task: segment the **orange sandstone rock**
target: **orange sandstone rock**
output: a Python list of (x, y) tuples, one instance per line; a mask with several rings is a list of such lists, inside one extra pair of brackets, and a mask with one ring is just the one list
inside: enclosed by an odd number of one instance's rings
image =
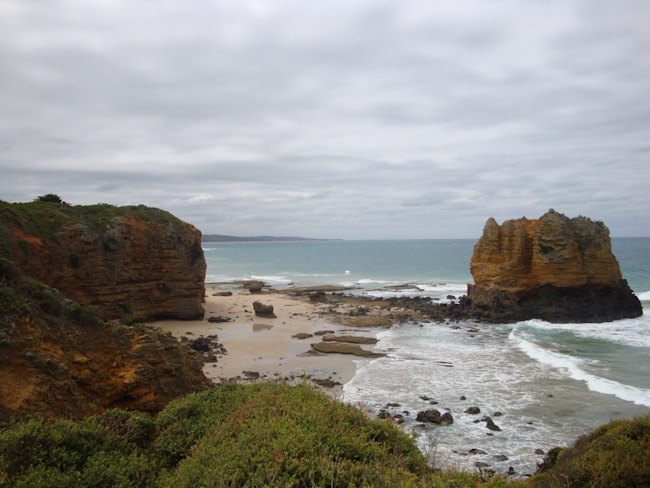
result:
[(52, 203), (7, 204), (3, 202), (0, 208), (0, 255), (12, 259), (28, 276), (58, 289), (63, 295), (95, 310), (105, 319), (121, 318), (126, 322), (149, 320), (161, 318), (195, 319), (203, 316), (204, 283), (206, 266), (201, 245), (201, 234), (199, 230), (163, 211), (142, 206), (132, 207), (114, 207), (109, 205), (71, 206)]
[(48, 418), (64, 416), (80, 418), (116, 407), (153, 412), (159, 411), (171, 400), (188, 393), (204, 390), (210, 386), (210, 381), (204, 376), (200, 358), (170, 335), (144, 326), (132, 327), (115, 323), (105, 323), (90, 311), (63, 297), (55, 290), (29, 279), (11, 262), (0, 259), (0, 294), (3, 304), (0, 325), (0, 421), (16, 414), (31, 414)]
[(539, 219), (527, 219), (507, 220), (500, 227), (493, 218), (488, 219), (482, 236), (475, 246), (470, 268), (475, 284), (468, 287), (468, 294), (465, 304), (470, 305), (473, 315), (483, 320), (508, 321), (538, 318), (556, 322), (598, 322), (638, 316), (643, 312), (640, 303), (623, 280), (617, 260), (612, 253), (609, 231), (602, 222), (595, 222), (585, 217), (569, 218), (551, 209)]
[(470, 269), (476, 285), (491, 286), (517, 293), (547, 284), (562, 287), (580, 286), (586, 284), (617, 285), (622, 278), (618, 262), (612, 253), (609, 231), (603, 224), (583, 217), (570, 218), (551, 210), (540, 218), (531, 220), (525, 218), (505, 221), (500, 227), (492, 217), (487, 221), (481, 238), (475, 246), (470, 265)]

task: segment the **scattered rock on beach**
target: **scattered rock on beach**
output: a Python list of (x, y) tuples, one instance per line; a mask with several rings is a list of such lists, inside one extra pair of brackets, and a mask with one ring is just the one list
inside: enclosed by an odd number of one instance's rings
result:
[(351, 336), (347, 335), (343, 336), (337, 336), (329, 334), (323, 336), (322, 340), (328, 342), (338, 342), (360, 344), (375, 344), (379, 341), (374, 338), (358, 336)]
[(474, 407), (470, 407), (463, 412), (465, 413), (474, 415), (480, 413), (480, 408), (477, 406), (472, 406)]
[(330, 334), (334, 334), (334, 331), (332, 330), (324, 330), (322, 331), (318, 331), (313, 334), (316, 336), (322, 336)]
[(316, 291), (318, 292), (311, 293), (308, 295), (311, 302), (314, 303), (325, 303), (329, 300), (327, 300), (327, 295), (322, 291)]
[(328, 378), (329, 379), (313, 379), (312, 377), (311, 381), (320, 386), (328, 388), (333, 388), (333, 387), (341, 385), (341, 383)]
[(292, 338), (303, 340), (308, 338), (313, 337), (313, 334), (305, 333), (299, 333), (292, 335)]
[(481, 449), (475, 448), (474, 448), (467, 450), (468, 454), (475, 455), (483, 455), (487, 454), (487, 452)]
[(262, 303), (256, 300), (253, 304), (254, 312), (255, 310), (255, 315), (262, 317), (271, 318), (278, 318), (274, 313), (274, 309), (273, 305), (267, 305)]
[(357, 345), (346, 344), (342, 343), (322, 342), (320, 343), (312, 344), (312, 348), (318, 352), (329, 353), (333, 353), (350, 354), (363, 357), (372, 358), (384, 357), (386, 354), (373, 352), (364, 349)]
[(212, 294), (213, 298), (214, 296), (218, 296), (225, 297), (232, 296), (232, 292), (230, 291), (225, 291), (221, 292), (216, 292)]
[(219, 316), (217, 317), (209, 317), (207, 320), (208, 322), (213, 323), (220, 323), (229, 322), (232, 320), (229, 318)]
[(482, 420), (486, 422), (486, 426), (489, 430), (496, 431), (501, 431), (501, 428), (496, 425), (490, 417), (486, 417), (483, 419)]
[(437, 409), (428, 409), (430, 410), (421, 411), (417, 413), (416, 420), (422, 422), (430, 423), (434, 423), (442, 426), (452, 424), (453, 422), (453, 417), (450, 412), (446, 412), (442, 415)]

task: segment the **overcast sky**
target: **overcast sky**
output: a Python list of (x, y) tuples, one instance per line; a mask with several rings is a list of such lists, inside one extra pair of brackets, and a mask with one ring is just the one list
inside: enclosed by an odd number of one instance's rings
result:
[(384, 1), (356, 0), (234, 1), (164, 0), (0, 0), (0, 200), (29, 201), (42, 193), (56, 193), (69, 203), (145, 204), (167, 210), (208, 233), (243, 235), (295, 235), (330, 238), (430, 238), (479, 237), (486, 219), (537, 218), (551, 207), (570, 216), (584, 215), (606, 222), (614, 236), (650, 236), (650, 2), (642, 0), (528, 1), (524, 0)]

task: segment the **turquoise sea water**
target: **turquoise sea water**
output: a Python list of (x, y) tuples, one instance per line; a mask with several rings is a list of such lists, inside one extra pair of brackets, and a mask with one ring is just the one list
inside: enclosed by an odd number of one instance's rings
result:
[[(650, 400), (650, 238), (612, 239), (613, 249), (624, 276), (645, 307), (643, 317), (602, 324), (552, 324), (537, 320), (508, 324), (458, 324), (412, 323), (377, 332), (378, 348), (388, 352), (387, 358), (359, 361), (356, 377), (345, 386), (343, 400), (364, 405), (375, 412), (391, 401), (401, 404), (393, 413), (408, 411), (411, 419), (418, 410), (432, 407), (421, 396), (437, 400), (436, 409), (450, 409), (455, 420), (451, 426), (421, 428), (416, 421), (408, 421), (404, 427), (419, 434), (418, 441), (423, 448), (435, 443), (436, 464), (472, 470), (476, 461), (486, 462), (501, 472), (512, 466), (520, 473), (532, 473), (541, 458), (534, 450), (569, 444), (577, 437), (614, 418), (627, 418), (647, 413)], [(373, 296), (420, 295), (444, 303), (449, 295), (463, 295), (470, 281), (469, 264), (475, 240), (414, 240), (410, 241), (324, 241), (320, 242), (204, 244), (208, 282), (258, 278), (276, 287), (328, 284), (355, 286), (355, 293)], [(489, 432), (478, 418), (497, 412), (503, 415), (493, 417), (501, 432)], [(411, 283), (419, 289), (393, 290), (386, 286)], [(475, 404), (481, 408), (480, 416), (465, 414), (464, 409)], [(481, 448), (486, 454), (468, 455), (468, 449)], [(508, 456), (506, 461), (497, 460), (496, 455)]]

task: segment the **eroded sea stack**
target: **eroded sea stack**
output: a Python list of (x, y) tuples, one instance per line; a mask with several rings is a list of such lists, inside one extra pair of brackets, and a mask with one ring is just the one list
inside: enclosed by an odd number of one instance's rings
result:
[(510, 322), (537, 318), (552, 322), (603, 322), (642, 315), (641, 304), (622, 277), (618, 262), (612, 253), (608, 228), (601, 222), (595, 222), (585, 217), (569, 218), (551, 209), (540, 218), (531, 220), (524, 218), (505, 221), (501, 226), (492, 218), (488, 219), (481, 238), (475, 246), (470, 266), (475, 285), (468, 285), (468, 294), (464, 302), (475, 318), (497, 322)]
[(194, 227), (161, 210), (142, 206), (118, 207), (104, 204), (88, 206), (75, 206), (45, 202), (13, 204), (0, 202), (0, 255), (14, 262), (30, 277), (58, 289), (65, 296), (93, 309), (105, 319), (121, 318), (126, 322), (151, 320), (161, 318), (195, 319), (203, 316), (202, 306), (206, 266), (201, 245), (201, 232)]

